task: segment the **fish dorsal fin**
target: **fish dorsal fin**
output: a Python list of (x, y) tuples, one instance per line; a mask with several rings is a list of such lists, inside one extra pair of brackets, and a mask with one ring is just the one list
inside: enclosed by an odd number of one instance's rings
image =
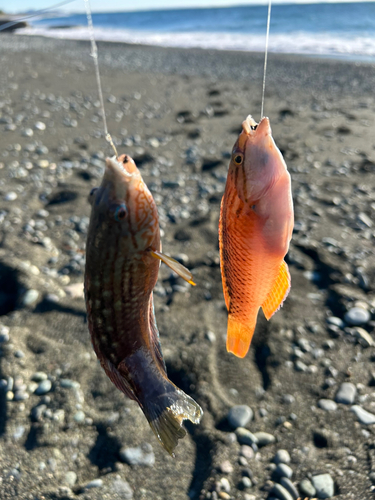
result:
[(174, 259), (158, 251), (151, 250), (151, 256), (162, 261), (171, 269), (191, 285), (195, 286), (191, 272), (184, 266), (180, 263)]
[(268, 294), (266, 299), (262, 305), (262, 309), (265, 316), (268, 321), (277, 310), (281, 307), (289, 292), (291, 284), (290, 274), (286, 262), (283, 260), (279, 270), (279, 272), (271, 290)]

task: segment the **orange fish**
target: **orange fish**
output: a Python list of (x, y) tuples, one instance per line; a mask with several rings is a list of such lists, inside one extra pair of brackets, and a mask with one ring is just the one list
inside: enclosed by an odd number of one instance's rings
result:
[(249, 115), (242, 125), (242, 131), (233, 148), (224, 195), (222, 199), (219, 226), (219, 238), (222, 281), (226, 306), (228, 311), (227, 350), (242, 358), (247, 354), (255, 328), (260, 306), (266, 318), (270, 319), (283, 303), (290, 289), (290, 276), (287, 265), (284, 260), (292, 236), (294, 220), (290, 177), (284, 160), (272, 137), (269, 119), (264, 116), (258, 125)]
[(94, 349), (106, 374), (118, 389), (139, 404), (157, 438), (165, 449), (172, 455), (178, 440), (187, 434), (181, 424), (186, 419), (199, 424), (203, 411), (196, 402), (173, 384), (168, 378), (159, 340), (159, 334), (155, 319), (152, 292), (157, 280), (161, 260), (187, 281), (193, 284), (191, 273), (175, 260), (161, 253), (160, 235), (157, 209), (153, 198), (132, 158), (123, 154), (118, 158), (107, 159), (103, 179), (99, 188), (92, 190), (89, 198), (92, 206), (86, 249), (85, 294), (89, 328)]

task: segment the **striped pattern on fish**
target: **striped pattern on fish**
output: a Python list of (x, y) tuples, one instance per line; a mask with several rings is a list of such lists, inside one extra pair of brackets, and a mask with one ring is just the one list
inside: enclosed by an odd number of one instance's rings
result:
[(93, 346), (101, 365), (112, 382), (129, 397), (137, 401), (162, 445), (172, 455), (178, 440), (186, 434), (182, 426), (183, 419), (189, 419), (196, 424), (200, 421), (202, 411), (198, 404), (174, 385), (167, 376), (154, 314), (152, 291), (156, 283), (161, 259), (191, 281), (191, 274), (179, 264), (161, 253), (161, 248), (157, 209), (155, 203), (134, 162), (130, 157), (124, 155), (117, 160), (108, 158), (101, 186), (90, 194), (92, 207), (86, 252), (85, 293), (89, 327)]

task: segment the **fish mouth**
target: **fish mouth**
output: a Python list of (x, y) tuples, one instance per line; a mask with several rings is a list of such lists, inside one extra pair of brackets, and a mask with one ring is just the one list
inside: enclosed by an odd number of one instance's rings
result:
[(271, 131), (269, 119), (268, 117), (263, 117), (258, 124), (251, 115), (248, 115), (246, 119), (242, 122), (242, 130), (245, 135), (252, 137), (271, 135)]
[(137, 172), (137, 168), (134, 161), (130, 156), (124, 154), (116, 158), (115, 156), (106, 159), (106, 168), (105, 175), (113, 179), (122, 180), (129, 180)]

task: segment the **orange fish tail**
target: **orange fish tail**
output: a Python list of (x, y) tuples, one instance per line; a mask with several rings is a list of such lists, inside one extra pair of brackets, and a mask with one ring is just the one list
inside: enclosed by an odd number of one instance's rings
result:
[(245, 357), (249, 349), (252, 338), (255, 330), (256, 322), (256, 316), (252, 322), (244, 323), (234, 318), (230, 313), (228, 317), (227, 340), (227, 351), (232, 353), (238, 357), (242, 358)]

